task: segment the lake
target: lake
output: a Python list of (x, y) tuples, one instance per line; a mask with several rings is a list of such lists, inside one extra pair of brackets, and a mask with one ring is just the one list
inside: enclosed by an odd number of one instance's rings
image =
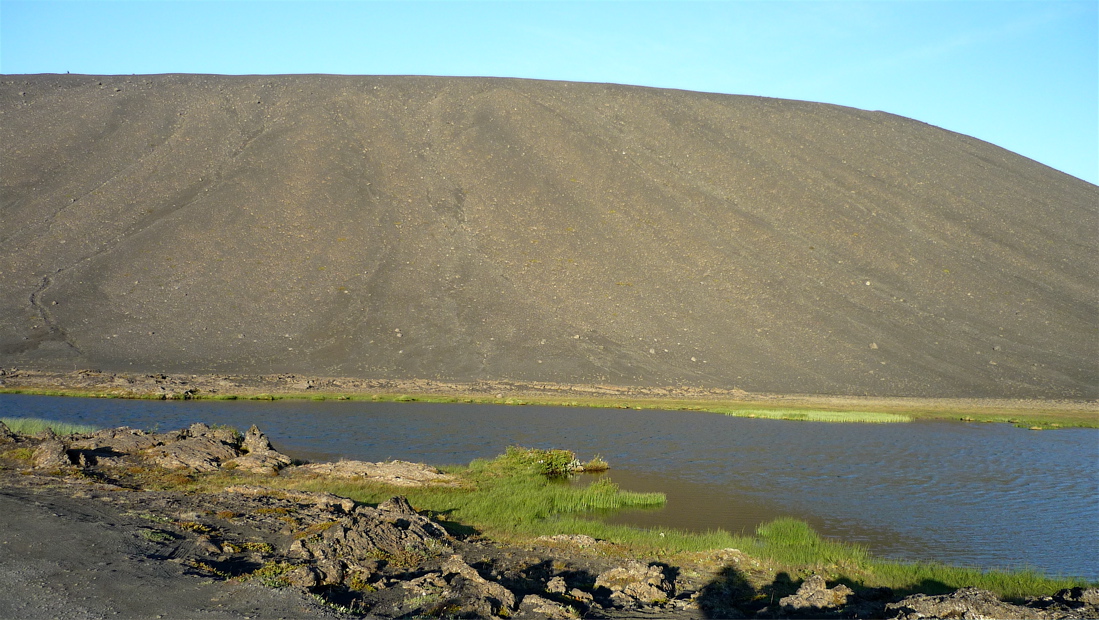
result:
[(607, 475), (626, 490), (667, 492), (669, 501), (663, 509), (617, 514), (611, 521), (654, 527), (751, 532), (760, 523), (786, 514), (807, 520), (823, 535), (865, 545), (878, 556), (910, 561), (929, 560), (986, 568), (1032, 567), (1048, 574), (1099, 579), (1099, 428), (1032, 432), (1007, 425), (933, 421), (879, 425), (813, 423), (742, 418), (699, 412), (348, 401), (140, 401), (13, 395), (0, 395), (0, 417), (37, 417), (103, 427), (122, 426), (167, 431), (200, 422), (234, 425), (242, 430), (256, 423), (279, 449), (295, 457), (322, 460), (345, 457), (366, 460), (402, 459), (439, 465), (460, 464), (501, 454), (508, 445), (572, 449), (583, 461), (600, 454), (613, 468)]

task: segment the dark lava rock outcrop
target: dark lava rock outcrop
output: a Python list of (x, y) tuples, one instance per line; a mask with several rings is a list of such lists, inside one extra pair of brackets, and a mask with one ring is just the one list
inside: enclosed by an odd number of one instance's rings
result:
[(1099, 396), (1097, 354), (1099, 188), (990, 144), (891, 114), (804, 102), (608, 85), (477, 78), (163, 75), (149, 76), (20, 75), (0, 79), (0, 365), (67, 370), (266, 374), (401, 379), (553, 381), (558, 383), (739, 388), (754, 392), (938, 397), (1093, 398)]

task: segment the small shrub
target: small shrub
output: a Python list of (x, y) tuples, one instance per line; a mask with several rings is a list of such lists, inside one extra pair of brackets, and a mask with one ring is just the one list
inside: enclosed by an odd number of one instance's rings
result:
[(369, 579), (372, 573), (361, 570), (352, 570), (346, 581), (347, 586), (351, 589), (363, 592), (371, 592), (377, 589), (369, 583)]
[(198, 522), (190, 521), (178, 521), (174, 524), (181, 529), (191, 531), (200, 534), (209, 535), (215, 533), (216, 530), (208, 526)]
[(297, 567), (287, 562), (266, 562), (259, 568), (248, 575), (248, 579), (255, 579), (265, 586), (273, 588), (281, 588), (289, 586), (290, 584), (287, 574)]
[(597, 455), (582, 466), (585, 472), (594, 472), (592, 473), (603, 472), (609, 470), (609, 465), (602, 457)]
[(167, 532), (157, 530), (141, 529), (141, 535), (146, 539), (153, 542), (167, 542), (175, 540), (175, 536)]

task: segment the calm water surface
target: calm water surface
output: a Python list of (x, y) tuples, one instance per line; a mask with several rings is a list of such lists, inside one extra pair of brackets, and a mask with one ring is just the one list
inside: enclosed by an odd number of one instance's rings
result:
[(291, 401), (178, 402), (83, 399), (0, 394), (0, 417), (32, 416), (84, 424), (170, 430), (198, 422), (229, 424), (243, 429), (257, 423), (279, 449), (294, 456), (317, 460), (343, 457), (367, 460), (402, 459), (441, 465), (493, 457), (510, 445), (569, 448), (586, 460), (598, 453), (612, 464), (611, 479), (630, 490), (667, 492), (669, 504), (661, 510), (618, 514), (613, 521), (647, 526), (750, 531), (758, 524), (784, 514), (806, 519), (824, 535), (865, 544), (877, 555), (907, 560), (932, 560), (989, 568), (1032, 567), (1048, 573), (1099, 580), (1099, 428), (1032, 432), (1005, 425), (935, 422), (877, 425), (811, 423), (738, 418), (706, 413), (453, 404)]

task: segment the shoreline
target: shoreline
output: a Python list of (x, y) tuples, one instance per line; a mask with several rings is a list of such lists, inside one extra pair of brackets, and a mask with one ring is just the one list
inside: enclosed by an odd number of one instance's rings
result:
[(1036, 430), (1063, 427), (1099, 427), (1099, 401), (980, 398), (949, 398), (749, 393), (738, 389), (701, 388), (688, 386), (654, 387), (511, 381), (452, 382), (424, 379), (363, 379), (322, 377), (288, 374), (270, 375), (131, 373), (85, 370), (64, 372), (9, 368), (0, 370), (0, 393), (133, 399), (202, 400), (339, 400), (402, 401), (704, 411), (734, 415), (743, 410), (777, 410), (839, 412), (854, 411), (904, 415), (915, 420), (955, 420), (978, 422), (1002, 422)]
[[(551, 532), (467, 519), (433, 503), (441, 498), (487, 494), (497, 511), (519, 490), (545, 488), (549, 452), (518, 449), (489, 462), (441, 471), (426, 465), (402, 462), (297, 463), (275, 450), (256, 426), (245, 432), (195, 423), (189, 428), (159, 434), (122, 428), (60, 436), (48, 431), (30, 435), (0, 427), (0, 502), (15, 502), (0, 515), (14, 545), (0, 549), (0, 580), (26, 590), (14, 602), (40, 597), (104, 613), (123, 606), (136, 615), (162, 611), (161, 597), (134, 597), (151, 569), (175, 606), (169, 615), (194, 613), (243, 595), (253, 610), (304, 617), (510, 616), (520, 618), (634, 618), (639, 613), (672, 618), (747, 617), (936, 617), (960, 606), (986, 617), (1099, 618), (1099, 589), (1085, 579), (1052, 578), (1030, 571), (993, 571), (880, 561), (854, 546), (822, 540), (803, 523), (783, 518), (760, 527), (754, 536), (698, 535), (610, 529), (594, 536), (572, 530), (568, 519), (553, 520)], [(56, 567), (55, 576), (29, 586), (18, 581), (20, 567), (28, 563)], [(128, 593), (98, 592), (93, 582), (107, 576)], [(616, 497), (638, 501), (646, 498), (605, 488)], [(284, 593), (264, 595), (258, 584)], [(200, 586), (205, 600), (188, 598)], [(0, 611), (12, 604), (0, 594)], [(69, 540), (62, 546), (35, 541)]]

